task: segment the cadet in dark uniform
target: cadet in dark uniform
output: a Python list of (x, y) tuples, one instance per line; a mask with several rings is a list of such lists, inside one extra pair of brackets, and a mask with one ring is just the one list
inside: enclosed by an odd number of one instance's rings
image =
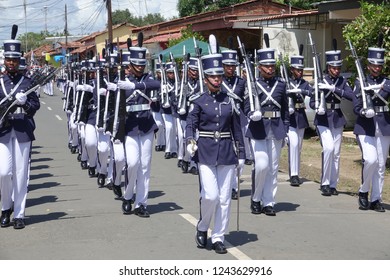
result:
[[(353, 93), (346, 79), (340, 75), (342, 63), (341, 51), (336, 50), (326, 52), (326, 65), (327, 73), (324, 77), (323, 81), (318, 84), (318, 88), (324, 92), (326, 102), (324, 111), (318, 109), (313, 122), (317, 129), (317, 133), (320, 138), (322, 149), (322, 166), (321, 191), (324, 196), (338, 195), (337, 186), (339, 179), (340, 153), (341, 148), (342, 136), (343, 131), (346, 120), (341, 110), (340, 105), (342, 99), (346, 99), (352, 101)], [(309, 103), (311, 108), (315, 110), (315, 96), (314, 93)]]
[(290, 87), (287, 91), (289, 98), (289, 104), (290, 122), (288, 134), (288, 153), (290, 180), (290, 186), (299, 186), (300, 184), (299, 174), (300, 170), (300, 158), (305, 130), (309, 125), (305, 110), (305, 97), (307, 96), (312, 97), (313, 89), (307, 81), (303, 79), (304, 57), (299, 55), (291, 56), (290, 61), (290, 66), (291, 78), (289, 79)]
[[(222, 56), (222, 61), (224, 72), (222, 79), (222, 86), (221, 90), (226, 93), (234, 99), (240, 109), (240, 112), (243, 110), (244, 106), (243, 99), (244, 101), (245, 87), (245, 80), (244, 80), (236, 74), (236, 69), (238, 64), (237, 57), (237, 51), (233, 50), (226, 50), (221, 52)], [(236, 172), (236, 178), (235, 183), (232, 189), (232, 199), (236, 200), (238, 197), (238, 181), (239, 179), (237, 175), (242, 173), (244, 167), (245, 159), (239, 160), (239, 164), (237, 166), (238, 172)], [(248, 122), (245, 114), (240, 114), (240, 121), (242, 129), (244, 130)], [(245, 151), (247, 155), (251, 151), (246, 151)], [(244, 131), (241, 132), (245, 135)]]
[(29, 160), (31, 148), (31, 143), (35, 139), (34, 135), (35, 125), (33, 118), (36, 112), (40, 107), (39, 99), (35, 91), (25, 96), (24, 92), (31, 86), (31, 80), (19, 72), (19, 63), (21, 55), (20, 49), (21, 45), (20, 41), (12, 39), (4, 41), (5, 72), (0, 78), (0, 102), (1, 106), (5, 106), (8, 98), (13, 97), (15, 98), (16, 103), (5, 116), (0, 126), (0, 185), (2, 208), (0, 220), (1, 227), (8, 227), (12, 223), (10, 218), (12, 203), (14, 203), (13, 209), (14, 213), (13, 226), (16, 229), (21, 229), (25, 227), (24, 221), (27, 192), (27, 187), (29, 168)]
[[(360, 209), (365, 210), (370, 209), (379, 212), (385, 212), (382, 202), (382, 193), (384, 182), (384, 175), (386, 167), (386, 161), (389, 153), (390, 139), (390, 120), (389, 105), (388, 101), (390, 97), (390, 80), (383, 75), (382, 72), (384, 63), (385, 49), (379, 48), (368, 48), (368, 63), (367, 67), (368, 73), (366, 77), (367, 81), (367, 87), (362, 90), (372, 98), (373, 108), (363, 108), (363, 104), (361, 90), (361, 83), (359, 79), (356, 79), (354, 93), (354, 111), (357, 117), (354, 129), (358, 142), (362, 152), (362, 160), (363, 164), (362, 171), (362, 183), (359, 189), (359, 203)], [(368, 198), (370, 189), (371, 189), (370, 199)]]
[(133, 202), (134, 188), (136, 193), (134, 205), (135, 206), (134, 213), (140, 217), (150, 217), (147, 208), (147, 201), (149, 189), (151, 165), (151, 161), (154, 135), (158, 128), (153, 118), (150, 106), (151, 100), (150, 98), (152, 90), (158, 90), (160, 86), (160, 82), (154, 79), (150, 74), (144, 73), (146, 62), (146, 48), (142, 47), (130, 47), (130, 69), (132, 74), (124, 81), (118, 80), (118, 88), (126, 90), (126, 127), (125, 148), (127, 167), (127, 186), (123, 198), (122, 210), (124, 214), (131, 214), (131, 203)]
[[(205, 248), (207, 244), (207, 234), (211, 221), (214, 215), (214, 227), (211, 235), (212, 249), (219, 254), (227, 253), (224, 243), (224, 236), (228, 228), (230, 211), (231, 191), (235, 176), (235, 168), (238, 163), (238, 159), (235, 149), (236, 142), (238, 143), (240, 159), (245, 159), (244, 143), (240, 125), (239, 113), (234, 100), (221, 90), (223, 69), (221, 53), (202, 56), (202, 63), (204, 71), (206, 88), (199, 98), (193, 100), (188, 114), (186, 132), (187, 150), (194, 154), (194, 160), (198, 163), (200, 183), (200, 219), (197, 225), (196, 242), (199, 248)], [(197, 132), (199, 130), (199, 139), (195, 141)]]
[(289, 116), (286, 89), (286, 83), (279, 78), (275, 76), (275, 66), (276, 62), (274, 49), (267, 48), (256, 51), (258, 52), (260, 77), (257, 79), (256, 84), (260, 93), (258, 97), (254, 96), (255, 102), (257, 97), (260, 108), (251, 112), (250, 100), (248, 97), (245, 101), (245, 112), (250, 120), (246, 136), (251, 139), (252, 150), (254, 159), (254, 185), (252, 186), (251, 211), (254, 215), (263, 213), (270, 216), (276, 216), (274, 208), (277, 189), (277, 179), (280, 155), (283, 143), (287, 135), (289, 124)]

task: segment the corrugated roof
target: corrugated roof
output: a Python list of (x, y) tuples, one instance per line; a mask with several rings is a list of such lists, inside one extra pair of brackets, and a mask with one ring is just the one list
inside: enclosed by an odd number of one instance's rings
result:
[(150, 43), (154, 43), (167, 42), (172, 39), (177, 39), (181, 37), (181, 33), (180, 32), (176, 32), (176, 33), (167, 34), (163, 34), (152, 37), (144, 41), (145, 44)]
[(319, 14), (318, 10), (314, 10), (299, 11), (288, 14), (290, 13), (283, 14), (271, 15), (254, 17), (242, 18), (231, 20), (228, 21), (233, 22), (252, 22), (263, 21), (280, 19), (297, 17), (314, 15)]

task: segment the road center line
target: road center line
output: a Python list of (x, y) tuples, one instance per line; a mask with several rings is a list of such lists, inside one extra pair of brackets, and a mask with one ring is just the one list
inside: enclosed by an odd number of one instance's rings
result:
[(57, 119), (61, 121), (62, 119), (59, 115), (55, 115)]
[[(225, 240), (225, 244), (229, 253), (239, 260), (250, 260), (252, 259), (231, 244)], [(196, 227), (197, 223), (197, 219), (191, 215), (189, 214), (178, 214), (190, 223), (195, 227)], [(212, 235), (211, 234), (211, 230), (209, 228), (208, 232), (208, 236)]]

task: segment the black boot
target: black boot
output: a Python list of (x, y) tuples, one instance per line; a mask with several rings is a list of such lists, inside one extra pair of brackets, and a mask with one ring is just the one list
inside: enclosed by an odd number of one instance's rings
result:
[(102, 174), (99, 173), (98, 176), (97, 183), (100, 188), (104, 187), (105, 185), (105, 183), (106, 175)]
[(9, 227), (10, 225), (10, 220), (11, 210), (9, 209), (7, 210), (2, 211), (2, 213), (0, 219), (0, 223), (2, 228), (5, 227)]
[(112, 188), (116, 199), (118, 199), (122, 198), (122, 191), (121, 186), (113, 185)]
[(88, 173), (89, 177), (95, 177), (96, 175), (96, 167), (89, 167), (88, 169)]

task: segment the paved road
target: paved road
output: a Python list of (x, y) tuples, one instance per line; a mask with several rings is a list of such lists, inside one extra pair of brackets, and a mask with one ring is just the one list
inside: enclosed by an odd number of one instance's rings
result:
[(387, 204), (385, 213), (358, 210), (356, 197), (341, 193), (338, 197), (324, 197), (320, 195), (318, 183), (306, 181), (298, 188), (289, 187), (287, 174), (280, 172), (276, 206), (277, 216), (253, 215), (249, 212), (250, 191), (250, 167), (246, 166), (244, 171), (240, 205), (239, 232), (236, 228), (237, 202), (233, 201), (230, 227), (226, 238), (229, 254), (217, 255), (210, 249), (198, 249), (194, 242), (195, 226), (199, 211), (197, 177), (189, 174), (182, 174), (176, 166), (176, 159), (164, 160), (162, 152), (153, 154), (151, 186), (148, 209), (151, 214), (149, 220), (132, 215), (122, 215), (121, 202), (114, 199), (113, 193), (107, 189), (97, 187), (96, 178), (89, 178), (86, 170), (82, 170), (74, 155), (67, 148), (66, 118), (62, 109), (61, 97), (57, 92), (55, 96), (41, 96), (41, 110), (36, 115), (37, 128), (36, 133), (37, 139), (33, 144), (31, 175), (26, 213), (26, 229), (17, 231), (11, 227), (0, 229), (0, 259), (64, 260), (85, 259), (99, 260), (103, 259), (172, 260), (220, 260), (251, 259), (256, 260), (307, 259), (330, 260), (390, 259), (390, 208)]

